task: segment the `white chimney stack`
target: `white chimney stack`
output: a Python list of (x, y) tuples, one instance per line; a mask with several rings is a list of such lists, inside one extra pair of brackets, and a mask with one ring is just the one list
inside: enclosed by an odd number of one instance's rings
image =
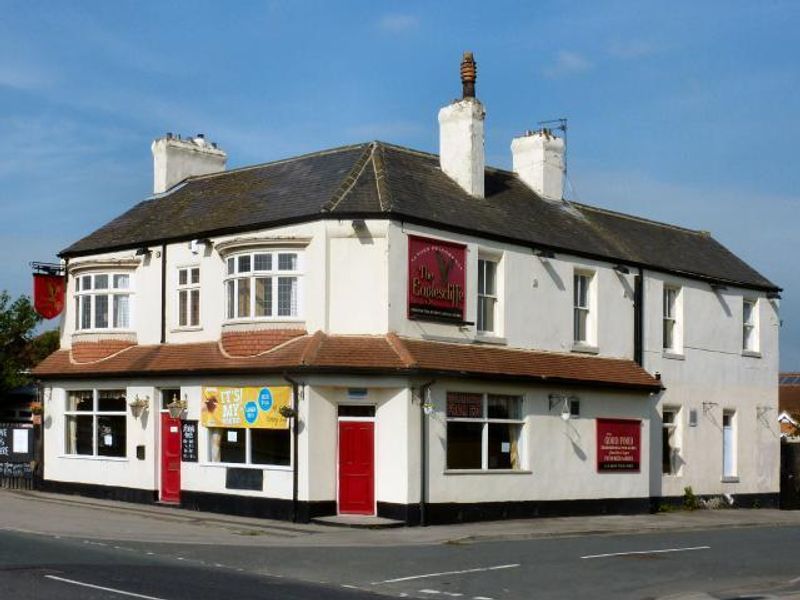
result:
[(563, 139), (556, 136), (550, 131), (545, 129), (512, 139), (511, 145), (513, 170), (524, 183), (540, 196), (546, 199), (559, 201), (563, 199), (563, 188), (565, 144)]
[(154, 194), (163, 193), (187, 177), (213, 173), (224, 171), (227, 159), (227, 154), (212, 143), (207, 142), (203, 134), (198, 134), (193, 138), (182, 139), (167, 132), (166, 136), (154, 140), (151, 146), (154, 163)]
[(485, 167), (484, 130), (485, 108), (475, 96), (476, 65), (471, 52), (465, 52), (461, 65), (461, 73), (463, 92), (462, 99), (442, 108), (438, 115), (440, 127), (440, 163), (442, 170), (472, 196), (484, 198), (484, 173)]

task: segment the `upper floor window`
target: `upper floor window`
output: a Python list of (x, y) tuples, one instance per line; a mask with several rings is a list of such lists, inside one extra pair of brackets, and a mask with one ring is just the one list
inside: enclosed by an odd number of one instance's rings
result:
[(231, 256), (226, 259), (226, 273), (225, 290), (227, 319), (273, 319), (296, 318), (300, 316), (300, 305), (302, 294), (302, 254), (298, 252), (274, 251), (270, 252), (255, 252)]
[(199, 267), (178, 268), (178, 284), (177, 288), (178, 300), (178, 327), (200, 327), (200, 271)]
[(757, 300), (752, 300), (744, 299), (743, 304), (743, 319), (742, 342), (742, 349), (746, 351), (758, 352), (758, 331), (757, 308)]
[(478, 296), (477, 319), (477, 329), (479, 332), (496, 333), (496, 325), (497, 287), (497, 262), (487, 259), (478, 259)]
[(131, 329), (131, 275), (126, 273), (95, 273), (75, 277), (75, 330), (112, 329)]
[(679, 340), (679, 328), (678, 313), (679, 289), (665, 286), (663, 290), (663, 350), (675, 351), (679, 350), (680, 345)]
[(591, 284), (593, 275), (589, 273), (585, 273), (575, 272), (574, 277), (574, 315), (573, 338), (574, 342), (588, 345), (591, 341), (590, 323), (591, 311)]

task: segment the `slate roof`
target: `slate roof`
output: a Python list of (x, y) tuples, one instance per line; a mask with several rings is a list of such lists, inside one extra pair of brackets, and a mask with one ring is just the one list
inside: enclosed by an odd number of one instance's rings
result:
[(629, 360), (550, 352), (478, 346), (402, 338), (393, 333), (383, 336), (349, 335), (327, 335), (320, 331), (295, 337), (254, 356), (231, 356), (224, 352), (221, 344), (216, 342), (183, 344), (133, 345), (92, 362), (77, 362), (74, 350), (58, 350), (40, 363), (33, 371), (39, 379), (134, 376), (151, 377), (161, 375), (268, 373), (350, 373), (431, 376), (473, 377), (556, 384), (586, 385), (652, 392), (662, 390), (662, 384), (635, 362)]
[(769, 291), (779, 291), (778, 287), (734, 255), (707, 233), (661, 223), (577, 203), (544, 201), (511, 172), (487, 167), (485, 174), (485, 198), (472, 198), (440, 170), (438, 156), (380, 142), (372, 142), (329, 150), (276, 162), (214, 174), (189, 178), (164, 194), (142, 202), (98, 230), (61, 251), (62, 258), (104, 251), (239, 232), (322, 218), (390, 218), (558, 252), (562, 252)]

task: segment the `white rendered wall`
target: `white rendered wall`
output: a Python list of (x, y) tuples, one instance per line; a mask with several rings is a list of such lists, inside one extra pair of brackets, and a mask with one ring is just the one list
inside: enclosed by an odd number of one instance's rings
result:
[[(573, 389), (535, 388), (454, 380), (436, 382), (431, 395), (435, 412), (428, 417), (429, 477), (428, 503), (458, 503), (535, 500), (539, 501), (614, 498), (646, 498), (650, 496), (648, 459), (651, 407), (656, 400), (647, 394), (618, 393)], [(522, 470), (514, 472), (470, 472), (448, 471), (446, 467), (446, 391), (511, 394), (524, 396), (522, 413), (524, 418), (521, 448)], [(598, 473), (596, 451), (596, 418), (641, 419), (641, 467), (639, 473)], [(573, 395), (580, 399), (581, 416), (565, 421), (560, 416), (561, 405), (549, 410), (549, 393)]]
[[(676, 475), (661, 475), (661, 428), (654, 431), (653, 445), (660, 450), (654, 454), (652, 468), (654, 495), (681, 496), (688, 485), (698, 494), (777, 493), (779, 489), (780, 448), (778, 416), (778, 350), (779, 318), (775, 305), (761, 293), (731, 287), (714, 292), (708, 284), (648, 272), (645, 293), (646, 318), (645, 347), (645, 366), (649, 372), (660, 372), (666, 390), (661, 396), (657, 409), (659, 416), (665, 407), (678, 408), (681, 467)], [(666, 352), (662, 349), (661, 302), (664, 284), (681, 289), (683, 322), (678, 325), (682, 330), (683, 343), (679, 353)], [(722, 482), (722, 410), (734, 410), (736, 415), (738, 482)], [(760, 356), (749, 356), (742, 351), (742, 297), (758, 299), (758, 315)], [(689, 410), (698, 411), (697, 427), (689, 427)]]

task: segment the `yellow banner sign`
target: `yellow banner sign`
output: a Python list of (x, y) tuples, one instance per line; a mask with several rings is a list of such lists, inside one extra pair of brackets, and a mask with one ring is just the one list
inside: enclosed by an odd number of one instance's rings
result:
[(248, 428), (288, 429), (289, 421), (279, 413), (282, 406), (289, 407), (291, 402), (291, 386), (277, 386), (275, 387), (203, 387), (201, 412), (202, 424), (207, 427)]

